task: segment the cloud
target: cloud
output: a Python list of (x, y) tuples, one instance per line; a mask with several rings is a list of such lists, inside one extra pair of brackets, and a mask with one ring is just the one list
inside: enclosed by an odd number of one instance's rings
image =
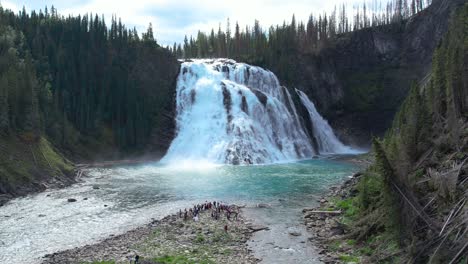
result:
[(16, 4), (9, 1), (0, 1), (1, 6), (6, 9), (14, 10), (16, 10), (14, 11), (19, 10), (19, 8)]
[(235, 1), (221, 0), (180, 0), (176, 1), (170, 0), (79, 0), (59, 1), (49, 0), (41, 1), (9, 0), (1, 2), (3, 6), (16, 10), (24, 5), (28, 10), (42, 8), (46, 5), (54, 5), (62, 15), (71, 14), (75, 15), (89, 13), (104, 15), (108, 21), (114, 15), (121, 18), (123, 23), (130, 27), (136, 27), (139, 32), (145, 31), (150, 21), (154, 28), (156, 37), (161, 44), (168, 45), (174, 42), (182, 42), (185, 34), (196, 36), (198, 29), (207, 32), (213, 28), (217, 29), (220, 24), (225, 30), (227, 17), (231, 22), (232, 28), (237, 20), (242, 28), (248, 25), (252, 25), (256, 18), (266, 30), (270, 25), (281, 24), (285, 21), (290, 21), (294, 13), (297, 20), (306, 20), (311, 13), (318, 14), (326, 11), (330, 13), (335, 5), (340, 5), (345, 1), (349, 7), (363, 0), (291, 0), (287, 1), (281, 0), (239, 0)]

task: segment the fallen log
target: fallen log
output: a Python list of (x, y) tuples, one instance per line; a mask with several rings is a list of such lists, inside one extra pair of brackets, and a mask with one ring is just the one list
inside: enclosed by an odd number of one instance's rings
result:
[(308, 211), (308, 213), (303, 217), (308, 218), (310, 218), (315, 215), (318, 214), (323, 214), (334, 215), (338, 215), (342, 213), (342, 211), (321, 211), (318, 210), (314, 211)]

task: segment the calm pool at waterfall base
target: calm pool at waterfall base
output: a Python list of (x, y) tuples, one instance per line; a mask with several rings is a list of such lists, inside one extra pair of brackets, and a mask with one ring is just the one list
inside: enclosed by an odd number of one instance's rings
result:
[[(271, 229), (265, 233), (260, 232), (248, 243), (257, 257), (264, 259), (264, 263), (314, 263), (316, 255), (307, 241), (308, 236), (302, 224), (301, 208), (313, 206), (316, 199), (332, 185), (338, 183), (358, 169), (355, 165), (329, 157), (292, 163), (283, 164), (248, 166), (214, 165), (190, 164), (180, 163), (176, 165), (166, 166), (160, 164), (102, 169), (90, 169), (79, 183), (64, 189), (47, 191), (39, 194), (17, 199), (0, 208), (0, 263), (38, 263), (45, 254), (96, 242), (113, 234), (119, 234), (146, 223), (153, 218), (158, 219), (198, 202), (211, 201), (219, 201), (247, 206), (243, 213), (254, 222), (269, 225)], [(298, 237), (287, 236), (290, 231), (298, 231), (303, 234)], [(254, 208), (259, 203), (268, 203), (271, 208)], [(68, 198), (75, 198), (77, 202), (69, 203)]]

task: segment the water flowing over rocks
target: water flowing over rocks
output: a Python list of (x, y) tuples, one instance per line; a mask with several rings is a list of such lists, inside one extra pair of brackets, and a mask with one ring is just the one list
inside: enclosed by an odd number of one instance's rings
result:
[[(181, 66), (180, 74), (178, 78), (176, 102), (177, 114), (176, 120), (177, 128), (177, 134), (162, 162), (169, 163), (184, 160), (201, 160), (213, 163), (242, 164), (259, 164), (281, 162), (309, 158), (318, 154), (341, 153), (351, 151), (337, 139), (328, 123), (320, 116), (316, 110), (310, 115), (316, 135), (310, 136), (300, 119), (290, 93), (286, 87), (281, 86), (276, 76), (271, 71), (226, 59), (185, 61)], [(308, 109), (316, 109), (306, 95), (298, 91), (302, 101)], [(320, 141), (315, 145), (313, 141)], [(326, 128), (325, 132), (319, 131)]]
[(296, 93), (297, 92), (303, 104), (307, 109), (309, 113), (311, 120), (313, 120), (312, 124), (314, 136), (318, 146), (319, 153), (351, 153), (355, 152), (354, 150), (340, 142), (334, 133), (333, 130), (328, 123), (318, 112), (314, 104), (309, 99), (305, 93), (301, 91), (296, 89)]

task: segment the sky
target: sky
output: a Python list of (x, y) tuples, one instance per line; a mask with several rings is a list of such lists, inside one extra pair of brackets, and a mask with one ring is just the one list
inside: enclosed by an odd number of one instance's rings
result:
[(271, 25), (282, 24), (284, 20), (290, 21), (294, 13), (297, 20), (306, 21), (311, 13), (318, 14), (325, 12), (330, 13), (335, 5), (346, 4), (350, 9), (354, 6), (363, 2), (363, 0), (233, 0), (149, 0), (44, 0), (0, 0), (1, 5), (6, 8), (17, 11), (25, 7), (27, 11), (43, 9), (46, 5), (50, 9), (52, 5), (57, 9), (59, 14), (66, 16), (70, 14), (76, 15), (90, 13), (102, 15), (103, 14), (108, 22), (114, 14), (122, 19), (123, 23), (132, 28), (136, 27), (140, 33), (145, 32), (150, 22), (153, 24), (154, 32), (159, 43), (165, 45), (171, 45), (175, 42), (182, 42), (186, 34), (196, 36), (198, 29), (208, 33), (212, 28), (217, 29), (221, 23), (221, 29), (226, 30), (226, 22), (229, 17), (232, 29), (237, 21), (242, 28), (248, 25), (253, 25), (255, 19), (259, 20), (265, 30)]

